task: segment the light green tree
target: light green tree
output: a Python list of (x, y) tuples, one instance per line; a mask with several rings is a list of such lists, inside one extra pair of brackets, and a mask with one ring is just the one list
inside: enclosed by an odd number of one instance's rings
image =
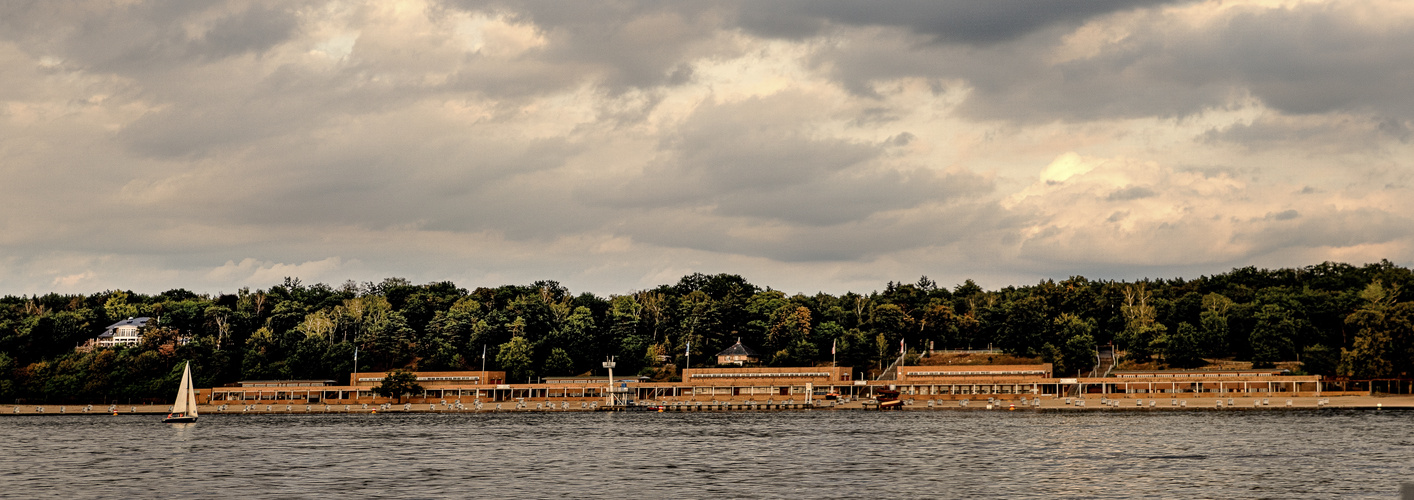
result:
[(527, 339), (522, 336), (516, 336), (499, 346), (499, 352), (496, 357), (496, 361), (508, 374), (511, 380), (516, 381), (527, 380), (534, 375), (533, 366), (533, 347)]
[(1118, 337), (1125, 345), (1128, 351), (1127, 357), (1138, 362), (1147, 362), (1152, 355), (1155, 341), (1160, 340), (1167, 334), (1167, 328), (1162, 324), (1157, 322), (1157, 315), (1146, 283), (1126, 286), (1124, 290), (1125, 301), (1120, 310), (1125, 320), (1125, 327)]

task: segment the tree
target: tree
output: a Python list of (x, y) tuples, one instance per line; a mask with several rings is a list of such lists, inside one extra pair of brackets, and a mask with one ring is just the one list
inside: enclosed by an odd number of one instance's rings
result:
[(1062, 353), (1065, 365), (1070, 369), (1080, 373), (1094, 368), (1097, 364), (1096, 343), (1092, 333), (1084, 333), (1067, 339)]
[[(766, 348), (770, 350), (779, 349), (797, 349), (797, 344), (809, 342), (812, 329), (811, 325), (812, 321), (810, 310), (803, 306), (797, 306), (785, 305), (775, 312), (773, 322), (768, 331)], [(773, 359), (772, 364), (778, 364)]]
[(883, 343), (890, 346), (898, 344), (899, 340), (903, 339), (905, 334), (915, 330), (913, 318), (897, 305), (893, 304), (883, 304), (874, 308), (870, 316), (869, 324), (878, 335), (882, 335), (884, 339)]
[(1221, 313), (1212, 310), (1200, 313), (1199, 345), (1202, 353), (1205, 357), (1221, 357), (1227, 353), (1227, 345), (1226, 340), (1229, 334), (1228, 322), (1225, 312)]
[(1272, 367), (1276, 361), (1287, 359), (1293, 354), (1293, 339), (1296, 334), (1297, 326), (1292, 314), (1286, 309), (1276, 304), (1266, 304), (1256, 313), (1257, 323), (1250, 337), (1253, 367)]
[[(701, 353), (714, 351), (724, 347), (719, 316), (716, 310), (716, 303), (708, 294), (694, 287), (683, 299), (679, 305), (679, 317), (681, 317), (678, 328), (681, 333), (680, 343), (684, 346), (681, 352), (685, 353), (690, 343), (695, 352)], [(695, 281), (690, 282), (686, 276), (679, 287), (691, 285), (698, 282), (705, 283), (706, 275), (697, 274), (692, 276)]]
[(1202, 347), (1203, 356), (1210, 357), (1219, 357), (1227, 354), (1227, 311), (1233, 308), (1233, 300), (1220, 294), (1203, 295), (1203, 311), (1198, 315), (1199, 329), (1199, 346)]
[(1303, 349), (1301, 359), (1301, 370), (1309, 374), (1328, 375), (1336, 375), (1340, 360), (1339, 352), (1320, 344), (1316, 344)]
[(956, 345), (957, 329), (958, 331), (957, 319), (951, 305), (940, 301), (936, 301), (926, 307), (919, 322), (920, 342), (936, 342), (944, 349)]
[(545, 372), (549, 374), (571, 374), (574, 368), (574, 364), (566, 350), (556, 347), (551, 349), (550, 355), (548, 356), (544, 365)]
[(1077, 315), (1069, 313), (1063, 313), (1054, 320), (1057, 337), (1064, 340), (1060, 347), (1061, 355), (1061, 365), (1064, 371), (1054, 369), (1054, 373), (1073, 373), (1091, 369), (1096, 363), (1096, 348), (1093, 333), (1095, 329), (1095, 321), (1091, 319), (1082, 319)]
[(533, 348), (529, 341), (523, 336), (515, 336), (509, 341), (499, 346), (499, 352), (496, 357), (496, 362), (507, 372), (510, 380), (517, 381), (524, 380), (534, 376), (533, 363)]
[(1128, 286), (1124, 289), (1125, 303), (1120, 307), (1125, 320), (1125, 327), (1119, 337), (1128, 349), (1128, 358), (1144, 363), (1152, 356), (1154, 342), (1166, 334), (1167, 328), (1156, 321), (1156, 311), (1146, 283)]
[(1019, 299), (1006, 301), (1002, 306), (1001, 327), (997, 332), (996, 345), (1005, 352), (1026, 356), (1034, 355), (1050, 336), (1053, 319), (1048, 318), (1049, 308), (1044, 300), (1037, 296), (1028, 296)]
[(1043, 363), (1051, 363), (1053, 373), (1063, 373), (1067, 372), (1068, 368), (1065, 364), (1064, 357), (1061, 349), (1050, 343), (1046, 343), (1038, 349), (1041, 359)]
[(403, 316), (396, 312), (392, 312), (367, 324), (365, 334), (357, 340), (367, 353), (383, 366), (393, 365), (408, 358), (412, 354), (411, 345), (415, 332), (407, 323)]
[(1414, 337), (1409, 320), (1411, 304), (1396, 304), (1398, 289), (1388, 290), (1379, 279), (1364, 288), (1358, 295), (1366, 304), (1345, 318), (1346, 325), (1357, 330), (1351, 349), (1342, 349), (1340, 362), (1336, 370), (1341, 375), (1358, 378), (1374, 378), (1387, 377), (1410, 370), (1409, 349), (1410, 337)]
[(15, 385), (12, 379), (13, 375), (13, 359), (4, 352), (0, 352), (0, 399), (8, 400), (13, 396), (16, 389)]
[(419, 393), (424, 390), (422, 386), (418, 384), (416, 374), (405, 369), (396, 369), (386, 373), (382, 381), (373, 387), (373, 391), (382, 396), (397, 399), (400, 404), (405, 395)]
[(1179, 324), (1176, 332), (1170, 336), (1164, 355), (1166, 362), (1171, 366), (1182, 368), (1192, 368), (1200, 366), (1206, 363), (1201, 356), (1200, 333), (1192, 324), (1184, 322)]
[(120, 321), (132, 317), (136, 317), (140, 315), (139, 309), (136, 305), (130, 304), (128, 300), (130, 296), (128, 293), (121, 291), (113, 291), (103, 307), (108, 317), (111, 321)]

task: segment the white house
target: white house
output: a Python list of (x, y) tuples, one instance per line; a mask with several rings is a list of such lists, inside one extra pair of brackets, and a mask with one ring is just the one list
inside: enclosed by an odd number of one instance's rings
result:
[(111, 325), (95, 339), (97, 347), (128, 346), (133, 346), (141, 343), (141, 330), (147, 326), (153, 318), (147, 317), (139, 317), (135, 318), (131, 317)]

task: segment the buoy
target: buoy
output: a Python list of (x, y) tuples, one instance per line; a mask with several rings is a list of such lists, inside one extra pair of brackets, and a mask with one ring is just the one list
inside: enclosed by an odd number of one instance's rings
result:
[(377, 412), (376, 408), (375, 410), (372, 410), (371, 414), (376, 414)]

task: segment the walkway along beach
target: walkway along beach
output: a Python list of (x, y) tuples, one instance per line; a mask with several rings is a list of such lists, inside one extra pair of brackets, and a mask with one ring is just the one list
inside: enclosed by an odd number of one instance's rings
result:
[[(1378, 395), (1367, 391), (1322, 391), (1322, 377), (1285, 375), (1273, 370), (1127, 372), (1104, 378), (1052, 378), (1049, 365), (901, 366), (885, 380), (855, 380), (849, 367), (766, 367), (685, 369), (685, 382), (652, 382), (602, 377), (551, 378), (536, 384), (504, 384), (504, 372), (420, 372), (415, 375), (424, 391), (397, 400), (376, 395), (373, 388), (382, 381), (383, 373), (352, 373), (346, 386), (327, 380), (243, 381), (232, 386), (197, 390), (201, 413), (209, 415), (424, 412), (723, 411), (840, 410), (877, 410), (876, 391), (896, 391), (903, 411), (948, 410), (975, 411), (1168, 411), (1345, 408), (1391, 409), (1414, 408), (1414, 395)], [(61, 415), (107, 413), (166, 414), (170, 405), (92, 405), (0, 404), (0, 415)]]

